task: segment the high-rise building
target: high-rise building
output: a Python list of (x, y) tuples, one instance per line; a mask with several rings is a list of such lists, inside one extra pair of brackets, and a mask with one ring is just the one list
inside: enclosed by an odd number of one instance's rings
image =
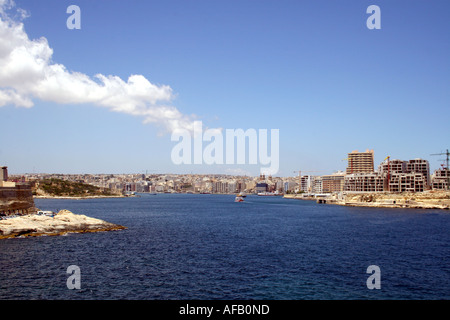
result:
[(315, 178), (313, 190), (313, 193), (320, 194), (323, 192), (322, 183), (322, 177), (320, 176), (319, 176), (315, 177)]
[(301, 180), (300, 191), (311, 193), (314, 185), (315, 177), (310, 175), (304, 175), (306, 176), (301, 176), (300, 182)]
[(374, 172), (374, 150), (367, 150), (364, 152), (359, 152), (356, 150), (348, 154), (348, 166), (346, 172), (347, 174), (360, 173), (369, 173)]

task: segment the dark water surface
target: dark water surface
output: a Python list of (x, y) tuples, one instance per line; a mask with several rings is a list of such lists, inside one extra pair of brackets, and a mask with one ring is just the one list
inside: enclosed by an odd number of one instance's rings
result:
[[(66, 236), (0, 240), (0, 299), (258, 299), (450, 299), (450, 215), (449, 211), (431, 210), (359, 208), (328, 205), (319, 205), (314, 202), (284, 199), (280, 197), (266, 197), (248, 196), (244, 203), (235, 203), (232, 195), (202, 195), (160, 194), (155, 196), (143, 195), (139, 198), (77, 200), (36, 199), (36, 204), (40, 209), (53, 210), (65, 209), (126, 226), (128, 230), (86, 234), (70, 234)], [(371, 265), (378, 265), (381, 271), (381, 290), (369, 290), (366, 285), (367, 269)], [(66, 283), (69, 276), (66, 272), (69, 265), (77, 265), (81, 272), (81, 290), (68, 290)]]

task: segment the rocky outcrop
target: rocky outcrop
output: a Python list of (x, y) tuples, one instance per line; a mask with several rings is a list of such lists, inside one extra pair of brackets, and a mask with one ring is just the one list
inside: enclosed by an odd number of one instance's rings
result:
[(391, 193), (387, 192), (371, 193), (353, 193), (349, 192), (343, 193), (337, 193), (331, 194), (326, 197), (317, 198), (300, 195), (295, 195), (285, 196), (285, 198), (311, 200), (315, 200), (319, 203), (334, 204), (348, 206), (359, 206), (385, 208), (408, 208), (431, 209), (450, 209), (450, 191), (440, 190), (433, 190), (435, 191), (415, 192)]
[(410, 208), (433, 209), (450, 209), (450, 191), (428, 191), (426, 192), (420, 192), (412, 193), (414, 192), (392, 193), (362, 193), (357, 194), (353, 193), (344, 194), (341, 198), (336, 198), (335, 203), (340, 205), (353, 206), (387, 207), (392, 208)]
[(75, 214), (67, 210), (62, 210), (53, 216), (39, 215), (36, 214), (21, 216), (0, 221), (0, 239), (8, 238), (34, 236), (51, 235), (61, 235), (69, 233), (80, 233), (108, 231), (127, 229), (125, 227), (98, 219), (89, 217), (82, 215)]

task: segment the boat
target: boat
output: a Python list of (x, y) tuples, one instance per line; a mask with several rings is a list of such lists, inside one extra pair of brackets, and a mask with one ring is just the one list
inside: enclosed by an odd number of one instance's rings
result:
[(248, 196), (246, 194), (241, 192), (241, 193), (238, 194), (238, 197), (246, 198), (244, 197)]
[(256, 195), (260, 196), (283, 196), (283, 193), (280, 193), (277, 191), (273, 192), (261, 192)]
[(236, 196), (235, 201), (236, 202), (243, 202), (244, 200), (244, 198), (239, 196)]
[(43, 211), (39, 210), (41, 211), (37, 211), (37, 215), (44, 216), (53, 217), (57, 214), (55, 212), (51, 211)]

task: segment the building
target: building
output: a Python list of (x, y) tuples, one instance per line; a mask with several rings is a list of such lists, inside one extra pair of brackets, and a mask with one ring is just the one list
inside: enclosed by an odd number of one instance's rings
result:
[(245, 190), (248, 192), (250, 192), (254, 190), (256, 186), (256, 182), (254, 181), (246, 181), (245, 184)]
[(431, 186), (433, 190), (448, 190), (450, 187), (450, 170), (447, 168), (441, 168), (437, 170), (436, 170), (432, 176), (431, 179)]
[(260, 182), (256, 184), (255, 188), (255, 192), (258, 193), (263, 192), (267, 192), (268, 190), (268, 184), (264, 182)]
[(364, 152), (359, 152), (356, 150), (348, 154), (348, 165), (346, 171), (347, 174), (360, 173), (369, 173), (374, 172), (374, 150), (367, 150)]
[(288, 192), (293, 192), (298, 184), (296, 182), (290, 181), (285, 181), (283, 184), (283, 192), (287, 193)]
[(407, 171), (407, 161), (395, 159), (393, 159), (388, 162), (386, 161), (381, 163), (378, 168), (378, 173), (382, 175), (390, 173), (406, 173)]
[(428, 188), (426, 177), (421, 173), (394, 173), (390, 175), (388, 191), (393, 192), (422, 192)]
[(301, 176), (300, 181), (301, 182), (300, 187), (300, 191), (302, 191), (308, 193), (312, 193), (315, 180), (315, 177), (310, 175), (304, 175), (306, 176)]
[(323, 193), (323, 180), (321, 176), (316, 176), (318, 177), (315, 177), (313, 188), (313, 193), (315, 194), (319, 194)]
[(212, 192), (215, 193), (226, 193), (228, 192), (228, 188), (227, 183), (220, 181), (214, 181), (212, 185)]
[(242, 180), (240, 180), (236, 182), (236, 191), (237, 193), (244, 192), (246, 189), (246, 185), (244, 181)]
[(0, 217), (8, 216), (13, 215), (19, 215), (35, 213), (36, 209), (34, 205), (34, 201), (30, 184), (21, 182), (16, 183), (16, 182), (7, 181), (8, 177), (7, 167), (1, 167), (0, 186)]
[(237, 185), (235, 181), (228, 181), (227, 184), (227, 193), (236, 193), (237, 191)]
[(409, 160), (406, 166), (406, 172), (409, 173), (419, 173), (423, 175), (427, 186), (430, 185), (430, 175), (429, 162), (426, 160), (418, 158), (411, 160)]
[[(406, 161), (396, 159), (394, 160), (386, 161), (380, 164), (378, 168), (378, 173), (383, 176), (387, 177), (384, 190), (394, 192), (400, 192), (405, 190), (418, 192), (429, 189), (430, 184), (429, 161), (417, 158), (412, 160)], [(422, 175), (421, 179), (418, 175)]]
[(344, 190), (344, 181), (345, 175), (343, 172), (339, 172), (331, 175), (323, 175), (322, 178), (322, 192), (325, 193), (340, 192)]
[(345, 176), (344, 187), (344, 191), (357, 192), (379, 192), (384, 191), (385, 181), (387, 177), (376, 172), (372, 173), (359, 173), (347, 175)]
[(235, 181), (217, 181), (212, 183), (212, 192), (215, 193), (219, 193), (223, 194), (230, 193), (236, 193), (237, 187), (237, 185)]

